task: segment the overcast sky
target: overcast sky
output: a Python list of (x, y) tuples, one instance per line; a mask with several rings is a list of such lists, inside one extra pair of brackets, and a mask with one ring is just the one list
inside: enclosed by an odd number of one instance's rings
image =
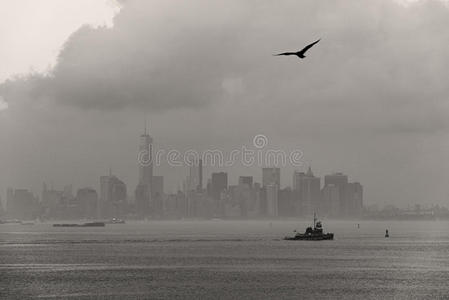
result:
[[(266, 134), (271, 148), (303, 150), (305, 165), (311, 164), (316, 175), (321, 176), (338, 170), (364, 185), (366, 202), (384, 204), (436, 203), (449, 205), (449, 84), (449, 7), (442, 1), (349, 0), (345, 1), (211, 1), (207, 0), (177, 1), (124, 1), (119, 5), (113, 1), (49, 1), (2, 0), (0, 14), (0, 158), (0, 193), (5, 196), (6, 186), (29, 188), (39, 195), (42, 182), (53, 183), (57, 189), (72, 182), (75, 188), (99, 185), (99, 177), (110, 169), (128, 184), (128, 191), (132, 195), (137, 182), (137, 156), (138, 141), (147, 114), (156, 148), (203, 151), (212, 147), (228, 151), (251, 143), (255, 134)], [(188, 169), (164, 166), (155, 169), (155, 173), (166, 176), (166, 191), (173, 191), (187, 174)], [(302, 60), (292, 57), (272, 57), (273, 53), (299, 49), (318, 38), (322, 39)], [(236, 165), (228, 170), (231, 184), (235, 184), (239, 175), (253, 175), (260, 182), (261, 171), (259, 165), (248, 169)], [(290, 185), (294, 166), (287, 166), (281, 172), (282, 185)], [(207, 174), (221, 169), (208, 168)]]

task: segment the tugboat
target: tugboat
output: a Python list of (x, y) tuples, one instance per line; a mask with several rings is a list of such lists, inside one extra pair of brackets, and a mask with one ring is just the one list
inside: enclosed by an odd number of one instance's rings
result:
[(314, 212), (314, 221), (313, 228), (308, 226), (305, 232), (306, 233), (297, 233), (293, 236), (287, 236), (283, 239), (285, 240), (333, 240), (334, 234), (332, 233), (323, 233), (323, 230), (321, 221), (318, 221)]

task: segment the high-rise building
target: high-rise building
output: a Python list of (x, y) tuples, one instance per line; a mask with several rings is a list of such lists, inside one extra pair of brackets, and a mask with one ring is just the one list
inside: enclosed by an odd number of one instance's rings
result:
[(226, 172), (220, 172), (216, 173), (212, 173), (211, 186), (211, 194), (212, 198), (216, 199), (220, 199), (220, 195), (223, 191), (227, 189), (228, 185), (228, 181), (227, 174)]
[(279, 186), (275, 183), (271, 183), (266, 186), (266, 191), (267, 211), (267, 216), (273, 217), (277, 217), (278, 215), (278, 200)]
[(152, 211), (153, 215), (159, 216), (159, 217), (163, 215), (163, 209), (164, 193), (163, 176), (153, 176), (152, 183), (152, 205), (153, 203)]
[(127, 189), (126, 184), (115, 176), (110, 173), (108, 176), (100, 176), (100, 198), (98, 211), (99, 215), (98, 216), (99, 218), (114, 217), (118, 217), (124, 213), (123, 210), (124, 206), (126, 206), (127, 198)]
[(298, 171), (294, 171), (293, 176), (293, 182), (292, 186), (293, 190), (298, 190), (300, 189), (303, 178), (304, 177), (307, 175), (303, 172)]
[(279, 216), (295, 216), (295, 209), (292, 188), (288, 187), (281, 190), (279, 190), (278, 203), (278, 212)]
[(192, 164), (189, 168), (189, 174), (186, 180), (185, 184), (186, 184), (185, 188), (185, 192), (194, 190), (201, 191), (202, 191), (203, 187), (203, 180), (202, 159), (200, 159), (197, 161), (192, 162)]
[[(362, 212), (363, 204), (363, 188), (361, 184), (357, 182), (353, 183), (348, 183), (348, 176), (341, 173), (336, 173), (325, 176), (325, 183), (324, 187), (330, 185), (334, 185), (338, 190), (338, 200), (334, 196), (330, 206), (331, 210), (331, 215), (338, 217), (357, 217), (361, 216)], [(324, 189), (323, 191), (323, 197), (324, 195)], [(327, 202), (330, 199), (326, 199)]]
[(100, 176), (100, 198), (104, 203), (113, 202), (123, 202), (127, 200), (127, 188), (125, 183), (112, 174), (108, 176)]
[[(338, 207), (339, 205), (338, 213), (334, 210), (330, 213), (335, 216), (343, 216), (346, 210), (346, 206), (347, 206), (346, 200), (347, 192), (346, 192), (348, 181), (348, 176), (340, 172), (338, 172), (333, 174), (327, 175), (325, 175), (324, 180), (324, 186), (331, 184), (336, 185), (334, 186), (338, 187), (339, 193), (339, 202)], [(335, 204), (331, 206), (335, 208)]]
[(150, 202), (149, 204), (150, 195), (149, 197), (150, 190), (147, 184), (143, 184), (139, 183), (136, 188), (135, 191), (135, 206), (137, 215), (142, 218), (149, 215), (150, 211)]
[(322, 212), (321, 189), (321, 181), (319, 177), (315, 177), (312, 171), (310, 165), (304, 179), (305, 181), (304, 189), (303, 194), (303, 199), (306, 206), (306, 214), (310, 214), (314, 212), (320, 213)]
[(251, 176), (239, 176), (239, 185), (246, 185), (244, 184), (248, 185), (249, 188), (252, 188), (253, 186), (253, 177)]
[(43, 210), (43, 217), (48, 218), (64, 218), (67, 204), (67, 199), (64, 195), (64, 191), (59, 191), (52, 188), (48, 189), (46, 184), (43, 182), (43, 189), (41, 199), (41, 203)]
[(255, 194), (253, 188), (252, 176), (240, 176), (238, 185), (233, 187), (233, 189), (229, 188), (231, 191), (233, 201), (231, 202), (239, 207), (239, 212), (238, 216), (242, 217), (246, 217), (249, 215), (256, 215), (255, 208), (257, 207), (255, 201)]
[(63, 196), (67, 199), (71, 199), (75, 198), (73, 196), (73, 188), (71, 184), (69, 185), (64, 186), (63, 192)]
[(328, 184), (323, 187), (322, 191), (322, 195), (323, 209), (325, 214), (328, 214), (332, 216), (339, 216), (340, 214), (340, 193), (339, 188), (337, 185), (333, 184)]
[(293, 175), (293, 183), (294, 205), (297, 214), (308, 215), (312, 214), (314, 212), (320, 213), (321, 207), (321, 185), (319, 177), (315, 177), (310, 167), (309, 166), (307, 173), (295, 171)]
[(253, 216), (262, 215), (263, 215), (262, 208), (262, 189), (260, 183), (255, 182), (254, 184), (253, 182), (254, 201), (254, 205), (252, 209), (251, 209)]
[(11, 218), (15, 218), (23, 220), (28, 220), (36, 218), (37, 208), (37, 200), (31, 192), (25, 189), (14, 189), (8, 188), (7, 193), (7, 203), (6, 207), (7, 211), (7, 215)]
[(152, 190), (153, 170), (153, 139), (147, 132), (146, 125), (144, 132), (140, 137), (138, 161), (139, 165), (139, 182), (135, 190), (135, 203), (138, 214), (142, 217), (149, 215), (153, 206), (152, 199), (153, 194)]
[(98, 199), (98, 195), (96, 191), (92, 188), (81, 188), (83, 189), (78, 189), (76, 196), (77, 202), (79, 206), (80, 217), (85, 218), (89, 218), (93, 219), (97, 217)]
[(270, 184), (276, 184), (278, 187), (279, 189), (280, 185), (280, 168), (272, 167), (268, 168), (263, 168), (262, 171), (262, 186), (264, 187)]
[(144, 133), (140, 136), (139, 151), (139, 183), (147, 184), (151, 186), (152, 179), (153, 175), (153, 140), (151, 136), (147, 132), (146, 127)]
[(152, 188), (153, 196), (162, 196), (164, 193), (164, 177), (162, 176), (153, 176), (152, 184)]
[(355, 183), (348, 183), (346, 188), (346, 192), (345, 207), (344, 216), (351, 217), (359, 217), (362, 215), (363, 203), (363, 188), (361, 184), (357, 182), (353, 182)]
[(199, 182), (197, 188), (198, 191), (202, 191), (203, 189), (203, 162), (201, 158), (200, 157), (198, 164), (198, 170)]
[(214, 200), (214, 209), (215, 215), (220, 216), (224, 216), (225, 212), (225, 204), (224, 202), (226, 198), (224, 194), (228, 187), (228, 182), (227, 173), (223, 172), (216, 173), (212, 173), (212, 175), (209, 193), (210, 197)]

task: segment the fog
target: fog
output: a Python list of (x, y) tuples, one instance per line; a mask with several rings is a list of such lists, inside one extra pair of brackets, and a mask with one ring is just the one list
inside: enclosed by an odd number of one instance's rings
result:
[[(137, 155), (139, 138), (146, 118), (157, 149), (199, 150), (222, 149), (226, 152), (251, 144), (255, 134), (267, 135), (270, 147), (277, 149), (300, 149), (304, 154), (304, 167), (312, 165), (315, 175), (321, 176), (336, 171), (341, 171), (363, 184), (365, 203), (392, 203), (402, 205), (420, 203), (449, 204), (448, 182), (449, 120), (448, 88), (449, 68), (449, 7), (440, 1), (417, 1), (406, 5), (390, 0), (369, 1), (246, 1), (145, 1), (129, 0), (122, 3), (110, 26), (83, 26), (71, 34), (57, 55), (53, 66), (47, 72), (33, 72), (12, 76), (0, 84), (0, 192), (3, 197), (8, 186), (28, 188), (39, 194), (43, 180), (58, 188), (71, 183), (76, 187), (92, 186), (98, 188), (100, 176), (108, 173), (109, 168), (128, 185), (131, 194), (138, 182)], [(175, 191), (188, 173), (187, 167), (172, 167), (164, 164), (155, 168), (155, 174), (164, 176), (166, 192)], [(257, 182), (261, 180), (261, 166), (246, 167), (238, 164), (228, 168), (206, 167), (205, 179), (213, 171), (224, 170), (229, 172), (229, 184), (236, 184), (239, 175), (254, 175)], [(272, 57), (274, 53), (297, 50), (319, 38), (320, 42), (310, 50), (304, 60), (291, 57)], [(283, 186), (290, 185), (294, 166), (282, 167), (281, 182)]]

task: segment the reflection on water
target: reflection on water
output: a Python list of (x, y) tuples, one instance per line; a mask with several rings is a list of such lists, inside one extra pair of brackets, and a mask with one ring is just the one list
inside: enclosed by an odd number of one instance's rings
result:
[[(335, 232), (335, 241), (285, 241), (281, 238), (296, 229), (303, 231), (308, 222), (278, 221), (160, 221), (109, 225), (103, 228), (55, 228), (48, 224), (37, 224), (33, 226), (23, 226), (16, 224), (0, 224), (0, 298), (21, 298), (32, 296), (62, 298), (78, 298), (100, 296), (107, 298), (249, 298), (258, 299), (262, 297), (274, 298), (367, 299), (395, 298), (400, 299), (449, 298), (449, 222), (325, 222), (325, 230)], [(383, 238), (387, 227), (391, 238)]]

